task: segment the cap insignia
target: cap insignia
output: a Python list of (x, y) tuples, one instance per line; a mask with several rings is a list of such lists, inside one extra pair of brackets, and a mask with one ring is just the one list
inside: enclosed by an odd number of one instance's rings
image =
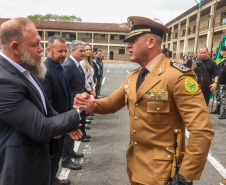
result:
[(128, 22), (129, 29), (131, 32), (132, 28), (133, 30), (134, 24), (132, 20), (128, 18), (127, 20)]

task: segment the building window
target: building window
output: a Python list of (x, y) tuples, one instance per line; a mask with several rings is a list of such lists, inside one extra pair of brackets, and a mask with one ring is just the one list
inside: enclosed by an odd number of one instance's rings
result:
[(114, 40), (115, 36), (116, 35), (111, 34), (113, 35), (110, 35), (110, 40)]
[(179, 38), (178, 37), (178, 33), (175, 33), (175, 39)]
[(166, 35), (164, 35), (163, 38), (163, 42), (166, 42)]
[(125, 54), (125, 49), (119, 49), (119, 54)]
[(193, 34), (197, 33), (196, 32), (196, 26), (197, 25), (193, 26)]
[(48, 37), (54, 36), (55, 34), (55, 32), (48, 32)]
[(120, 40), (124, 40), (125, 39), (125, 35), (120, 35)]
[(98, 34), (96, 33), (94, 33), (94, 39), (97, 39)]
[(168, 41), (172, 40), (171, 39), (171, 32), (169, 32), (168, 35)]
[(104, 40), (105, 40), (105, 34), (101, 34), (101, 39)]
[(192, 34), (191, 33), (191, 27), (189, 27), (188, 30), (188, 35)]
[(42, 37), (42, 31), (38, 31), (39, 36)]
[(222, 13), (222, 21), (221, 26), (226, 25), (226, 11)]
[(186, 30), (183, 30), (182, 33), (182, 37), (184, 37), (186, 32)]
[(70, 41), (75, 40), (76, 40), (76, 33), (69, 33), (69, 35)]
[(62, 37), (65, 38), (66, 38), (66, 32), (62, 32)]

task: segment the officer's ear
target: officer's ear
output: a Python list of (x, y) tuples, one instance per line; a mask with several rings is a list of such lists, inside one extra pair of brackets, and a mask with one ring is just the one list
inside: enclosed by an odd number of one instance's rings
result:
[(148, 38), (147, 41), (147, 45), (149, 49), (154, 47), (156, 43), (156, 38), (152, 36)]

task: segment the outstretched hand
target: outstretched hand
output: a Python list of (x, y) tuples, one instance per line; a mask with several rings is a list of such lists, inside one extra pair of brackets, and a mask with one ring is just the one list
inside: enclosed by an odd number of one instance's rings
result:
[(83, 135), (80, 129), (69, 133), (66, 133), (72, 138), (70, 139), (77, 140), (81, 139)]

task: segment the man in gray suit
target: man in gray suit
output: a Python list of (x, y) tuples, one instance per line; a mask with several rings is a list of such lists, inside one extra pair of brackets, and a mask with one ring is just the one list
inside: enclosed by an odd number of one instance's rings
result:
[(46, 70), (44, 66), (41, 62), (41, 58), (43, 50), (40, 44), (41, 39), (35, 27), (31, 21), (25, 18), (16, 18), (3, 23), (0, 27), (0, 37), (2, 50), (0, 53), (0, 132), (1, 139), (0, 146), (0, 185), (49, 185), (50, 181), (50, 167), (49, 140), (54, 137), (73, 131), (74, 139), (79, 139), (82, 135), (79, 129), (80, 116), (77, 110), (71, 110), (65, 113), (59, 115), (50, 105), (43, 91), (35, 77), (44, 78)]
[[(73, 109), (73, 103), (75, 95), (81, 93), (85, 92), (85, 76), (79, 62), (83, 59), (85, 51), (85, 44), (83, 41), (75, 40), (71, 42), (70, 48), (70, 52), (71, 54), (66, 61), (62, 65), (65, 72), (70, 90), (71, 96), (71, 109)], [(65, 144), (63, 149), (62, 160), (62, 166), (73, 170), (76, 169), (76, 164), (71, 161), (71, 157), (72, 158), (76, 155), (73, 149), (74, 147), (74, 142), (71, 138), (66, 135), (65, 138)], [(89, 142), (89, 138), (87, 136), (85, 129), (85, 118), (80, 121), (82, 125), (80, 128), (83, 134), (82, 142)]]

